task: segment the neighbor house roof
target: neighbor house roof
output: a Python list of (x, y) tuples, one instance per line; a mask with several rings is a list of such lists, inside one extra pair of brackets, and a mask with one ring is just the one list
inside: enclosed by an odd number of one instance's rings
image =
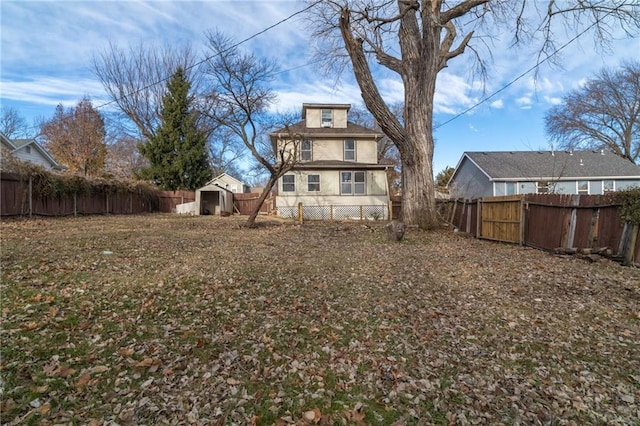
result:
[(452, 180), (465, 158), (472, 162), (491, 180), (569, 179), (584, 178), (640, 178), (640, 166), (610, 152), (602, 151), (501, 151), (497, 152), (465, 152), (457, 166)]

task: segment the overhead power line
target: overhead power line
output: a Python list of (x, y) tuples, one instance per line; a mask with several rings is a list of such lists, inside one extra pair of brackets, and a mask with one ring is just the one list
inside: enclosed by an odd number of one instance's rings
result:
[[(557, 49), (540, 61), (494, 92), (490, 95), (482, 99), (477, 103), (466, 109), (448, 120), (433, 127), (434, 131), (465, 115), (474, 109), (483, 104), (515, 83), (550, 59), (590, 30), (598, 24), (600, 20), (597, 20), (584, 30), (565, 43)], [(615, 9), (609, 12), (601, 19), (603, 19), (614, 11)]]

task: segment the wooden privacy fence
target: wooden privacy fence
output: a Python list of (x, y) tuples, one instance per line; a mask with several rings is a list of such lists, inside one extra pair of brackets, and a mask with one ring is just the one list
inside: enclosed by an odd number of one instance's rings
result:
[(615, 194), (594, 195), (534, 194), (512, 196), (490, 197), (468, 201), (453, 200), (440, 205), (440, 213), (458, 229), (479, 238), (525, 245), (548, 250), (564, 249), (609, 249), (614, 257), (622, 259), (628, 263), (640, 263), (640, 238), (638, 238), (638, 226), (623, 223), (620, 217), (620, 202), (616, 200)]
[(176, 206), (180, 204), (191, 202), (195, 201), (195, 191), (159, 191), (157, 192), (159, 200), (158, 211), (165, 213), (170, 213), (175, 212)]
[[(252, 213), (256, 206), (261, 195), (261, 193), (234, 193), (233, 196), (234, 210), (243, 215), (248, 215)], [(260, 208), (260, 213), (268, 213), (276, 209), (275, 201), (276, 197), (272, 194), (269, 194), (263, 203)]]
[(59, 216), (105, 214), (137, 214), (157, 211), (158, 205), (157, 197), (134, 191), (112, 191), (106, 188), (101, 191), (77, 192), (45, 196), (38, 194), (34, 190), (34, 178), (12, 173), (1, 173), (0, 178), (0, 216), (4, 217), (13, 216)]

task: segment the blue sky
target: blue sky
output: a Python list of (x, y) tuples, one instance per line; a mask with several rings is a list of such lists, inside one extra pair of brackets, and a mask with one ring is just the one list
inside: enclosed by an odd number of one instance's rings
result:
[[(71, 106), (88, 94), (96, 106), (107, 101), (102, 87), (91, 71), (91, 56), (112, 42), (122, 47), (142, 42), (155, 45), (190, 43), (197, 51), (204, 51), (205, 31), (217, 29), (238, 41), (245, 39), (284, 19), (305, 6), (301, 2), (289, 0), (247, 1), (66, 1), (1, 0), (0, 5), (0, 104), (4, 107), (13, 107), (29, 122), (38, 117), (51, 118), (57, 104)], [(621, 38), (612, 42), (609, 51), (595, 48), (592, 34), (588, 33), (562, 51), (561, 68), (543, 64), (536, 75), (527, 74), (480, 106), (448, 123), (444, 123), (506, 85), (534, 65), (535, 53), (525, 48), (509, 49), (509, 37), (496, 38), (486, 83), (473, 79), (469, 69), (470, 57), (457, 58), (440, 74), (434, 107), (436, 132), (434, 172), (456, 165), (463, 151), (522, 150), (550, 149), (544, 133), (544, 114), (569, 91), (577, 87), (603, 67), (616, 65), (640, 51), (640, 40)], [(245, 43), (242, 47), (264, 57), (282, 59), (282, 70), (293, 70), (281, 74), (274, 87), (279, 96), (275, 109), (285, 111), (301, 108), (302, 103), (329, 102), (361, 104), (360, 92), (350, 73), (345, 73), (339, 86), (314, 66), (303, 66), (312, 60), (304, 18), (299, 16)], [(381, 93), (390, 102), (402, 101), (402, 87), (399, 79), (386, 73), (380, 85)], [(566, 35), (566, 40), (558, 39), (558, 46), (571, 38)]]

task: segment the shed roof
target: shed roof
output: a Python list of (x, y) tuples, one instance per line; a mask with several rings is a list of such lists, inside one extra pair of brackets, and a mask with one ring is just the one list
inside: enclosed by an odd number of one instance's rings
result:
[(602, 151), (499, 151), (495, 152), (465, 152), (458, 165), (458, 168), (466, 156), (491, 179), (502, 179), (565, 178), (640, 178), (640, 166), (610, 152)]

